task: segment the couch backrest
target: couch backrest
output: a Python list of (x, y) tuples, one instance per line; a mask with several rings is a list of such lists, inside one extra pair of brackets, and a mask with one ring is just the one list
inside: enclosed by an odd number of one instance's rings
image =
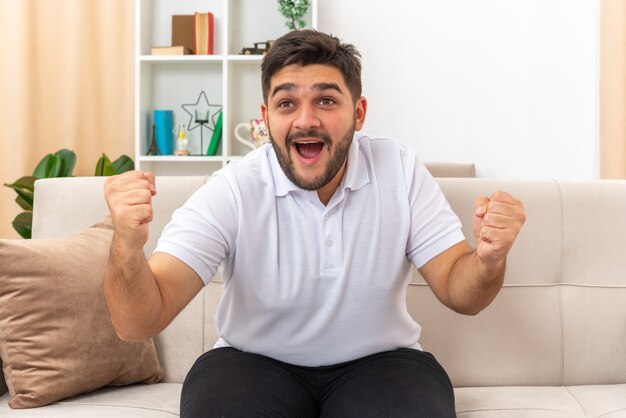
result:
[[(626, 259), (622, 237), (626, 237), (626, 181), (557, 182), (553, 181), (517, 181), (454, 178), (438, 180), (452, 207), (462, 220), (465, 233), (472, 243), (471, 221), (475, 196), (501, 190), (508, 191), (523, 201), (527, 211), (527, 222), (510, 255), (504, 288), (490, 307), (473, 318), (456, 314), (441, 305), (417, 273), (408, 291), (408, 310), (423, 327), (421, 343), (426, 350), (434, 353), (448, 371), (455, 386), (593, 384), (626, 382)], [(37, 182), (33, 229), (36, 238), (59, 236), (78, 231), (105, 216), (107, 211), (102, 195), (102, 178), (43, 179)], [(158, 352), (166, 372), (165, 381), (180, 382), (196, 358), (211, 347), (217, 338), (213, 320), (221, 292), (219, 276), (214, 283), (209, 284), (155, 340)], [(155, 216), (146, 253), (151, 251), (161, 230), (175, 207), (180, 206), (191, 193), (207, 180), (203, 177), (158, 177), (157, 182), (158, 194), (154, 201)]]

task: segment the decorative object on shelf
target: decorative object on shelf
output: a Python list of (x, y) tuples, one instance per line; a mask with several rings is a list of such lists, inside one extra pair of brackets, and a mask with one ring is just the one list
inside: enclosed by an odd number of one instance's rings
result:
[(196, 55), (210, 55), (214, 53), (214, 18), (213, 14), (209, 12), (205, 13), (200, 13), (196, 12), (194, 22), (194, 31), (195, 35), (194, 42), (194, 50)]
[(189, 149), (189, 145), (188, 140), (186, 137), (185, 128), (185, 124), (179, 124), (176, 134), (176, 139), (177, 137), (176, 144), (174, 154), (180, 156), (189, 156), (191, 153)]
[(202, 155), (204, 149), (203, 142), (203, 130), (202, 128), (208, 123), (209, 123), (210, 118), (209, 113), (208, 111), (204, 112), (198, 112), (198, 110), (194, 110), (195, 117), (194, 121), (200, 125), (201, 142), (200, 149), (200, 154), (198, 155)]
[(284, 23), (286, 27), (291, 30), (303, 29), (307, 24), (304, 18), (310, 5), (310, 0), (278, 0), (279, 12), (288, 20)]
[(253, 47), (243, 47), (239, 55), (266, 55), (274, 41), (275, 40), (269, 40), (264, 42), (255, 42)]
[[(251, 119), (248, 123), (244, 122), (237, 125), (234, 130), (234, 135), (237, 141), (251, 149), (255, 149), (265, 144), (270, 142), (270, 137), (265, 125), (263, 119)], [(248, 135), (244, 137), (238, 132), (242, 129), (246, 129)]]
[[(48, 154), (41, 159), (33, 172), (32, 176), (23, 176), (11, 184), (5, 184), (3, 185), (14, 190), (17, 194), (15, 201), (24, 211), (17, 215), (12, 222), (13, 227), (20, 236), (27, 239), (31, 238), (32, 226), (32, 214), (34, 202), (34, 182), (39, 179), (46, 178), (71, 177), (76, 163), (76, 155), (73, 151), (66, 149), (62, 149), (53, 154)], [(117, 174), (134, 169), (134, 162), (130, 157), (123, 155), (114, 161), (110, 161), (106, 154), (102, 154), (96, 165), (95, 176), (105, 176)]]
[(156, 143), (155, 129), (155, 125), (153, 123), (152, 126), (152, 130), (151, 143), (148, 151), (146, 155), (152, 155), (154, 156), (159, 154), (160, 152)]
[(176, 46), (182, 46), (191, 51), (191, 54), (195, 54), (195, 22), (194, 24), (195, 16), (193, 15), (172, 15), (172, 26), (171, 45)]
[(173, 111), (171, 110), (154, 110), (153, 115), (154, 119), (156, 143), (159, 152), (158, 155), (172, 155), (173, 153)]
[(216, 155), (219, 144), (221, 140), (222, 132), (222, 113), (221, 110), (217, 116), (217, 120), (215, 125), (215, 129), (212, 135), (211, 141), (207, 150), (207, 155), (212, 156)]
[(188, 125), (188, 132), (200, 127), (201, 141), (200, 151), (199, 155), (204, 155), (203, 138), (203, 127), (213, 132), (215, 132), (219, 114), (221, 113), (222, 107), (221, 105), (213, 105), (208, 100), (205, 92), (201, 91), (196, 102), (191, 104), (184, 104), (181, 106), (183, 109), (190, 117)]

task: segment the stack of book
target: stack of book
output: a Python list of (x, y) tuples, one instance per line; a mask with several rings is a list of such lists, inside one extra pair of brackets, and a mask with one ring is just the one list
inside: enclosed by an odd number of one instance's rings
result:
[(172, 15), (172, 46), (156, 46), (151, 48), (152, 55), (185, 55), (189, 54), (206, 55), (214, 53), (214, 17), (212, 13), (196, 13), (192, 15)]

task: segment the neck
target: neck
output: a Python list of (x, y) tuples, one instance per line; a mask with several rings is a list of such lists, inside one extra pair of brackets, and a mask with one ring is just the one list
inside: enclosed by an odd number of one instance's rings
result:
[(343, 179), (347, 163), (347, 159), (346, 159), (340, 169), (332, 180), (321, 188), (317, 189), (318, 198), (323, 205), (327, 205), (333, 195), (337, 189)]

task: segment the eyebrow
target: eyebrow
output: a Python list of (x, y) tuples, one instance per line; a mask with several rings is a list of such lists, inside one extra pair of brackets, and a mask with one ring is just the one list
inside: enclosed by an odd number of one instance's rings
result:
[[(331, 89), (343, 94), (343, 91), (337, 83), (317, 83), (312, 86), (311, 90), (322, 91)], [(279, 92), (283, 90), (288, 91), (292, 91), (296, 90), (296, 85), (293, 83), (284, 83), (276, 86), (272, 91), (271, 96), (275, 95)]]

